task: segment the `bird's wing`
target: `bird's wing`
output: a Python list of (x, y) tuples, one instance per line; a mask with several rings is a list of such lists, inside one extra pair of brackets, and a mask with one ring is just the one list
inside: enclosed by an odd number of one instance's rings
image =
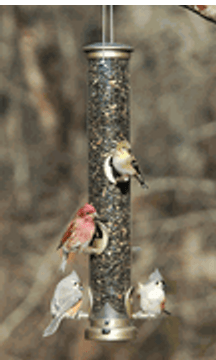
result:
[(141, 171), (140, 171), (138, 163), (136, 158), (133, 156), (131, 162), (132, 167), (136, 170), (137, 174), (141, 175)]
[(139, 168), (138, 162), (137, 161), (135, 157), (133, 156), (132, 158), (131, 165), (136, 172), (135, 174), (134, 174), (137, 179), (143, 188), (148, 188), (148, 185), (145, 184), (144, 178)]
[(57, 250), (62, 247), (64, 243), (69, 239), (67, 238), (70, 238), (73, 233), (75, 229), (75, 221), (72, 221), (71, 225), (70, 223), (69, 225), (60, 242), (59, 247), (58, 245)]
[(56, 316), (57, 312), (58, 313), (60, 309), (58, 302), (57, 302), (55, 297), (53, 295), (53, 297), (50, 304), (50, 311), (52, 315), (52, 316)]
[(148, 289), (144, 284), (140, 290), (140, 305), (143, 311), (147, 311), (149, 306), (148, 291)]
[(54, 293), (53, 299), (55, 298), (58, 302), (59, 297), (60, 297), (65, 294), (72, 294), (74, 290), (76, 292), (78, 291), (81, 293), (79, 289), (73, 289), (72, 286), (72, 281), (76, 281), (76, 282), (80, 283), (80, 279), (78, 275), (74, 269), (72, 272), (72, 273), (62, 279), (56, 286)]
[(66, 289), (62, 289), (61, 293), (59, 294), (58, 303), (60, 307), (61, 311), (65, 312), (72, 307), (76, 305), (76, 303), (80, 301), (82, 298), (82, 292), (78, 289), (72, 289), (64, 288)]

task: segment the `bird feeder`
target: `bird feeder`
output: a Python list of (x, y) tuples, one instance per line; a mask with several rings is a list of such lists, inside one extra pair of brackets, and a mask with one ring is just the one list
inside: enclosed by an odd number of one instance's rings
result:
[[(85, 333), (85, 339), (103, 341), (126, 341), (133, 340), (136, 335), (136, 328), (131, 321), (138, 319), (155, 318), (163, 312), (170, 314), (165, 308), (165, 302), (164, 281), (158, 269), (153, 272), (145, 285), (139, 283), (138, 292), (140, 296), (140, 311), (133, 313), (132, 304), (133, 287), (131, 285), (131, 253), (133, 248), (131, 244), (131, 225), (130, 180), (128, 170), (122, 174), (118, 174), (119, 167), (115, 167), (117, 163), (115, 155), (117, 150), (120, 161), (124, 160), (129, 158), (129, 166), (135, 168), (137, 177), (142, 187), (147, 187), (138, 170), (136, 159), (131, 154), (130, 143), (130, 115), (129, 96), (130, 92), (129, 75), (129, 59), (133, 50), (130, 46), (113, 43), (113, 36), (112, 5), (110, 11), (110, 43), (105, 43), (105, 6), (103, 6), (103, 42), (83, 47), (88, 59), (88, 107), (87, 114), (88, 158), (89, 198), (89, 206), (94, 209), (92, 214), (99, 215), (92, 239), (85, 250), (89, 257), (89, 285), (90, 309), (89, 314), (79, 309), (80, 301), (76, 302), (76, 297), (72, 292), (81, 293), (75, 288), (79, 282), (74, 281), (74, 288), (70, 285), (73, 273), (62, 281), (70, 287), (65, 291), (60, 291), (52, 301), (55, 305), (55, 318), (45, 331), (44, 336), (51, 335), (56, 328), (53, 324), (58, 325), (65, 314), (73, 319), (88, 319), (90, 324)], [(72, 237), (72, 232), (66, 230), (66, 238)], [(71, 221), (70, 230), (75, 224)], [(125, 156), (125, 146), (127, 150)], [(63, 310), (60, 308), (62, 303)], [(75, 307), (70, 309), (71, 305)]]
[(115, 186), (107, 180), (104, 171), (104, 162), (110, 150), (116, 148), (116, 143), (124, 139), (130, 139), (130, 122), (129, 99), (130, 88), (129, 79), (129, 61), (132, 50), (130, 46), (106, 43), (107, 44), (98, 43), (84, 47), (88, 60), (88, 106), (87, 117), (89, 165), (89, 203), (94, 205), (109, 230), (109, 243), (102, 255), (90, 255), (90, 284), (93, 302), (90, 317), (90, 326), (85, 333), (86, 338), (92, 340), (113, 340), (117, 341), (128, 340), (135, 338), (136, 329), (130, 323), (125, 304), (125, 297), (131, 286), (131, 247), (130, 216), (131, 212), (130, 199), (130, 183), (119, 186)]

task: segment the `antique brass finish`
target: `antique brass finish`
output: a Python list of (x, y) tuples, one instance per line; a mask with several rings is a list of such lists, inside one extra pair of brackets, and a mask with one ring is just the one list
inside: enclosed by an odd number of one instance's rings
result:
[[(131, 325), (131, 320), (118, 313), (107, 303), (106, 303), (101, 313), (97, 314), (98, 318), (93, 315), (90, 321), (90, 327), (86, 329), (85, 334), (85, 338), (90, 340), (101, 341), (125, 341), (134, 340), (136, 336), (137, 331), (135, 327)], [(99, 316), (103, 315), (103, 317)]]
[(91, 327), (87, 328), (85, 332), (85, 338), (90, 340), (101, 341), (125, 341), (134, 340), (136, 337), (136, 333), (137, 331), (135, 327), (130, 325), (130, 321), (129, 320), (121, 319), (102, 319), (100, 320), (96, 320), (91, 322)]
[(87, 54), (88, 59), (105, 58), (117, 58), (128, 59), (130, 58), (130, 54), (133, 50), (132, 47), (125, 45), (113, 43), (114, 44), (107, 43), (106, 42), (104, 47), (103, 48), (102, 43), (97, 43), (90, 45), (86, 46), (83, 48), (84, 50)]

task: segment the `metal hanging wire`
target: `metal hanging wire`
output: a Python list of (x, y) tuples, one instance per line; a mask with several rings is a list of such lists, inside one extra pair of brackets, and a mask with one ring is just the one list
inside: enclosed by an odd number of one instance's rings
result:
[(114, 35), (113, 28), (114, 30), (113, 21), (113, 5), (110, 5), (110, 43), (113, 43), (114, 41)]
[(106, 26), (106, 5), (102, 5), (102, 41), (103, 55), (103, 59), (102, 59), (104, 63), (104, 54), (105, 42)]
[[(102, 39), (103, 57), (103, 63), (104, 61), (104, 52), (106, 40), (106, 5), (102, 5)], [(110, 14), (110, 43), (111, 45), (114, 41), (114, 29), (113, 12), (113, 5), (111, 5), (109, 6)]]

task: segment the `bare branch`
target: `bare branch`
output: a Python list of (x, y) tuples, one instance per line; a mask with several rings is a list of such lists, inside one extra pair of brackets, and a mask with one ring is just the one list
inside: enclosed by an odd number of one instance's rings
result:
[(188, 9), (205, 18), (205, 19), (210, 21), (216, 23), (216, 5), (181, 5), (184, 7)]

